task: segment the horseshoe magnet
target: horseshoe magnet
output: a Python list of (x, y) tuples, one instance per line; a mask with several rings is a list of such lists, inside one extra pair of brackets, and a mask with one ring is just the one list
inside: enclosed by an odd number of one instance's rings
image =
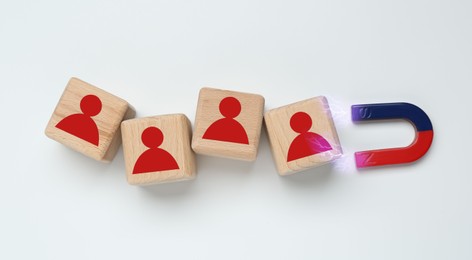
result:
[(412, 104), (406, 103), (381, 103), (377, 104), (366, 104), (352, 105), (351, 110), (352, 122), (358, 122), (378, 120), (382, 120), (403, 119), (409, 121), (416, 128), (416, 138), (409, 146), (398, 148), (389, 148), (376, 150), (360, 151), (355, 153), (355, 160), (358, 168), (408, 163), (416, 161), (426, 154), (432, 144), (433, 136), (433, 129), (430, 119), (422, 109)]

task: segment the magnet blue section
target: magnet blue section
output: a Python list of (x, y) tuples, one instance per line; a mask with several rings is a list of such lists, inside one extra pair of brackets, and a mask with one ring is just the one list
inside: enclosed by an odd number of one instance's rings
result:
[(408, 103), (389, 103), (367, 104), (352, 105), (351, 110), (352, 121), (356, 122), (365, 121), (375, 120), (396, 119), (405, 119), (411, 121), (415, 126), (418, 131), (422, 131), (433, 130), (431, 121), (424, 111), (420, 108), (415, 105)]

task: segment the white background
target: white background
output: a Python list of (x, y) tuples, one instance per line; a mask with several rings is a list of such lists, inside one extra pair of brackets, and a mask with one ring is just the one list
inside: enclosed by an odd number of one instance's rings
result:
[[(471, 147), (472, 21), (472, 2), (467, 0), (323, 1), (83, 1), (1, 1), (0, 6), (0, 104), (4, 116), (1, 124), (0, 241), (0, 259), (366, 259), (472, 259), (472, 194)], [(127, 100), (136, 108), (139, 116), (184, 112), (193, 122), (199, 88), (207, 86), (262, 94), (266, 99), (266, 110), (319, 95), (328, 95), (346, 156), (335, 163), (288, 177), (278, 177), (271, 155), (266, 134), (262, 134), (258, 158), (253, 164), (198, 155), (198, 176), (195, 181), (145, 187), (130, 186), (126, 182), (122, 149), (110, 165), (95, 162), (45, 137), (43, 131), (70, 76), (76, 76)], [(431, 118), (435, 131), (434, 143), (426, 157), (412, 165), (357, 171), (353, 162), (353, 152), (366, 149), (408, 145), (415, 135), (410, 124), (399, 122), (353, 125), (350, 120), (350, 105), (355, 104), (406, 101), (422, 107)]]

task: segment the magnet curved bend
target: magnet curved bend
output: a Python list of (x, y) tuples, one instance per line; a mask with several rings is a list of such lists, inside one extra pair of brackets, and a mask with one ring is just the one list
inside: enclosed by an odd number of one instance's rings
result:
[(430, 119), (422, 109), (410, 103), (381, 103), (377, 104), (368, 104), (352, 105), (351, 110), (352, 122), (358, 122), (378, 120), (382, 120), (403, 119), (409, 121), (416, 128), (416, 138), (408, 147), (382, 149), (356, 152), (355, 157), (357, 167), (360, 168), (408, 163), (413, 162), (421, 158), (429, 149), (432, 143), (433, 137), (433, 128)]

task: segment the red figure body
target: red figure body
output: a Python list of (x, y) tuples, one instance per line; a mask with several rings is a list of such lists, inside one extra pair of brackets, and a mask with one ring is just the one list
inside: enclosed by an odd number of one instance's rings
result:
[(327, 151), (332, 150), (331, 146), (325, 138), (318, 134), (312, 132), (308, 132), (312, 125), (312, 121), (310, 117), (307, 113), (303, 112), (297, 112), (292, 116), (290, 120), (290, 124), (292, 129), (299, 134), (292, 142), (289, 149), (287, 157), (287, 162), (288, 162), (302, 158), (316, 154)]
[(247, 134), (243, 126), (233, 118), (237, 117), (241, 111), (241, 104), (236, 98), (232, 97), (226, 97), (220, 102), (219, 107), (220, 113), (225, 117), (216, 121), (207, 129), (202, 138), (206, 139), (229, 142), (244, 144), (249, 144)]
[(84, 140), (96, 146), (100, 145), (99, 144), (99, 133), (98, 128), (95, 122), (91, 117), (95, 116), (100, 113), (102, 108), (102, 104), (100, 100), (97, 96), (93, 95), (88, 95), (83, 97), (80, 103), (80, 106), (82, 113), (75, 114), (68, 116), (60, 121), (56, 126), (58, 128), (66, 132)]
[(133, 170), (133, 174), (162, 171), (180, 169), (176, 161), (170, 153), (158, 147), (162, 144), (163, 140), (163, 135), (162, 131), (158, 128), (154, 127), (147, 127), (143, 132), (141, 138), (144, 145), (150, 148), (141, 154), (136, 162)]

